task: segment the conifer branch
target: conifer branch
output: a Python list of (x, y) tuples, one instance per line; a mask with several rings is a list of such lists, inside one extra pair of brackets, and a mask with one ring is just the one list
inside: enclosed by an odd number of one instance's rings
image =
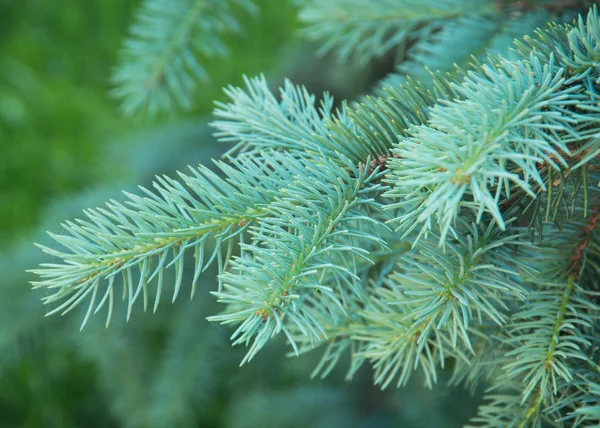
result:
[(131, 27), (131, 36), (125, 41), (122, 54), (122, 64), (113, 72), (114, 95), (123, 101), (122, 108), (126, 114), (131, 115), (142, 112), (152, 115), (176, 107), (187, 109), (192, 107), (197, 82), (208, 78), (205, 68), (202, 63), (203, 59), (226, 54), (228, 50), (222, 39), (227, 32), (238, 32), (240, 29), (233, 12), (234, 8), (241, 8), (249, 12), (256, 12), (256, 6), (249, 0), (146, 0), (140, 9), (136, 24)]
[[(108, 303), (107, 324), (112, 314), (116, 276), (123, 279), (123, 296), (128, 300), (128, 317), (137, 298), (142, 294), (145, 309), (149, 298), (147, 285), (156, 278), (157, 283), (154, 311), (160, 302), (164, 269), (175, 265), (176, 275), (172, 300), (178, 295), (181, 284), (185, 253), (193, 250), (195, 266), (192, 294), (201, 273), (216, 259), (219, 265), (219, 271), (223, 270), (232, 251), (235, 238), (246, 232), (249, 226), (267, 213), (267, 206), (274, 200), (282, 184), (293, 182), (295, 176), (306, 174), (302, 163), (289, 156), (275, 153), (265, 153), (260, 157), (240, 156), (229, 163), (217, 162), (217, 166), (229, 177), (224, 180), (204, 166), (191, 170), (191, 175), (179, 174), (188, 189), (175, 180), (165, 177), (158, 177), (155, 186), (157, 194), (143, 188), (146, 197), (128, 194), (130, 201), (124, 205), (112, 200), (107, 209), (86, 210), (89, 221), (78, 220), (64, 224), (67, 235), (52, 235), (55, 240), (67, 248), (69, 252), (59, 251), (46, 247), (41, 247), (46, 253), (63, 260), (62, 264), (44, 264), (32, 272), (44, 278), (34, 283), (34, 287), (45, 287), (57, 291), (45, 299), (46, 303), (63, 302), (49, 313), (68, 312), (89, 296), (89, 309), (83, 323)], [(205, 261), (208, 238), (213, 238), (215, 248)], [(99, 292), (101, 300), (94, 309)], [(225, 245), (225, 259), (221, 251)], [(135, 274), (139, 282), (133, 282)]]
[(408, 76), (429, 86), (439, 73), (450, 73), (454, 75), (460, 75), (464, 70), (468, 70), (472, 65), (473, 57), (484, 61), (488, 55), (501, 55), (508, 59), (514, 59), (517, 55), (510, 50), (515, 40), (527, 34), (533, 33), (535, 29), (545, 24), (550, 18), (549, 14), (543, 11), (533, 11), (519, 14), (519, 16), (510, 16), (511, 10), (491, 16), (469, 15), (445, 22), (438, 29), (416, 41), (410, 48), (407, 53), (408, 58), (397, 65), (395, 72), (385, 77), (378, 87), (382, 88), (406, 84)]
[[(285, 334), (294, 348), (298, 352), (289, 323), (313, 341), (327, 336), (317, 319), (313, 301), (323, 303), (317, 307), (324, 308), (334, 320), (345, 311), (347, 292), (361, 294), (359, 278), (355, 275), (356, 267), (352, 261), (346, 268), (344, 258), (369, 260), (369, 253), (363, 247), (367, 241), (385, 249), (385, 241), (352, 224), (356, 222), (378, 222), (361, 214), (361, 205), (372, 205), (372, 200), (360, 197), (374, 189), (370, 184), (376, 175), (369, 175), (364, 165), (355, 171), (356, 178), (348, 173), (335, 172), (334, 163), (324, 159), (310, 167), (310, 179), (299, 179), (294, 186), (288, 188), (283, 199), (270, 206), (273, 217), (267, 218), (252, 230), (253, 243), (242, 245), (244, 257), (235, 258), (231, 270), (222, 276), (223, 290), (214, 293), (220, 301), (231, 306), (233, 310), (208, 318), (215, 322), (241, 324), (233, 336), (234, 344), (253, 342), (242, 364), (250, 360), (264, 345), (268, 339), (281, 332)], [(337, 289), (324, 285), (323, 278), (338, 285)], [(302, 206), (290, 203), (302, 199)], [(347, 168), (354, 166), (346, 159)]]
[(457, 95), (455, 89), (444, 79), (435, 79), (433, 87), (428, 88), (416, 82), (395, 88), (388, 88), (385, 95), (377, 98), (367, 97), (359, 104), (348, 106), (344, 103), (338, 111), (333, 111), (333, 99), (325, 92), (320, 102), (304, 88), (286, 81), (280, 91), (280, 101), (271, 92), (263, 75), (252, 79), (245, 78), (245, 89), (229, 87), (224, 90), (230, 101), (226, 103), (217, 102), (214, 114), (218, 119), (211, 124), (218, 130), (215, 134), (221, 141), (236, 144), (228, 153), (256, 153), (262, 150), (292, 151), (337, 159), (339, 153), (358, 164), (367, 162), (369, 157), (374, 161), (380, 156), (388, 156), (398, 137), (406, 135), (411, 125), (419, 125), (426, 121), (429, 110), (436, 102)]
[(295, 86), (287, 79), (280, 91), (280, 102), (271, 92), (263, 75), (252, 79), (244, 78), (246, 88), (227, 87), (224, 92), (231, 101), (227, 103), (217, 102), (214, 115), (219, 119), (211, 124), (217, 129), (215, 136), (221, 141), (236, 144), (228, 153), (243, 152), (255, 153), (263, 149), (308, 151), (314, 154), (333, 155), (334, 153), (318, 144), (327, 138), (325, 123), (334, 117), (333, 100), (328, 94), (324, 94), (323, 98), (318, 104), (315, 96), (302, 87)]
[(416, 33), (428, 31), (428, 27), (437, 25), (442, 21), (467, 15), (489, 15), (497, 12), (496, 5), (492, 2), (475, 0), (438, 2), (406, 0), (311, 0), (302, 5), (300, 17), (307, 27), (304, 32), (310, 40), (324, 40), (319, 52), (323, 54), (335, 50), (341, 59), (347, 59), (353, 54), (363, 63), (375, 56), (381, 56)]
[[(551, 61), (545, 65), (532, 53), (529, 60), (517, 62), (501, 61), (493, 68), (484, 64), (479, 73), (469, 73), (459, 90), (461, 100), (435, 107), (427, 124), (412, 130), (412, 135), (401, 141), (393, 151), (399, 156), (390, 163), (389, 181), (394, 186), (387, 196), (401, 200), (388, 208), (404, 208), (403, 215), (398, 219), (399, 227), (407, 234), (422, 224), (421, 233), (427, 233), (435, 221), (441, 228), (440, 244), (449, 235), (455, 235), (453, 224), (461, 210), (467, 209), (480, 217), (484, 213), (490, 214), (502, 229), (506, 226), (499, 208), (499, 202), (517, 188), (531, 197), (535, 197), (533, 184), (545, 191), (544, 180), (538, 170), (538, 163), (545, 162), (557, 171), (565, 167), (564, 154), (570, 153), (567, 143), (584, 141), (589, 134), (578, 129), (577, 113), (570, 114), (570, 106), (574, 104), (591, 104), (589, 98), (583, 96), (584, 86), (567, 85), (563, 70)], [(469, 124), (466, 129), (454, 125), (459, 119)], [(453, 152), (448, 152), (448, 147), (454, 147)]]

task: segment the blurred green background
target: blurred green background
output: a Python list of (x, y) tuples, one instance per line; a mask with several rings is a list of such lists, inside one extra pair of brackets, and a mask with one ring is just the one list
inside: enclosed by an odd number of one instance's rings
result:
[(209, 292), (214, 283), (210, 271), (194, 301), (181, 297), (174, 305), (164, 302), (155, 315), (136, 310), (129, 324), (116, 315), (108, 329), (99, 315), (79, 333), (80, 313), (44, 318), (43, 292), (31, 290), (26, 270), (47, 259), (31, 243), (48, 241), (44, 231), (60, 232), (60, 222), (80, 215), (82, 208), (101, 205), (108, 198), (121, 198), (120, 189), (136, 190), (136, 184), (149, 184), (156, 173), (172, 174), (189, 164), (209, 162), (228, 148), (213, 141), (208, 123), (214, 100), (222, 98), (222, 86), (241, 83), (242, 75), (265, 73), (275, 88), (286, 76), (316, 92), (328, 90), (339, 98), (355, 98), (368, 91), (370, 85), (390, 67), (389, 57), (363, 71), (314, 56), (315, 47), (302, 42), (297, 35), (296, 12), (289, 1), (258, 0), (262, 13), (256, 18), (244, 18), (245, 34), (230, 38), (231, 56), (208, 64), (211, 82), (199, 86), (195, 111), (147, 123), (134, 122), (120, 115), (117, 102), (108, 96), (110, 69), (117, 63), (119, 48), (139, 2), (128, 0), (19, 0), (0, 0), (0, 243), (0, 427), (445, 427), (458, 426), (474, 412), (463, 396), (442, 386), (433, 392), (421, 387), (418, 378), (407, 389), (380, 391), (372, 386), (371, 373), (365, 367), (352, 382), (344, 381), (343, 367), (324, 380), (308, 378), (320, 352), (299, 358), (284, 358), (287, 350), (282, 342), (270, 346), (248, 365), (238, 368), (244, 349), (231, 349), (228, 340), (231, 331), (205, 322), (206, 315), (217, 312)]

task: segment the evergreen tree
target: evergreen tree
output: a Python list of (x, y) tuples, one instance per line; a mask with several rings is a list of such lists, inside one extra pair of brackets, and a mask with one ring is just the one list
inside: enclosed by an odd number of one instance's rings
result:
[[(347, 363), (349, 380), (365, 362), (374, 368), (374, 384), (405, 386), (416, 370), (433, 389), (443, 369), (452, 371), (452, 384), (489, 388), (472, 426), (600, 425), (599, 311), (600, 213), (598, 113), (600, 70), (600, 18), (596, 7), (571, 22), (578, 8), (590, 7), (586, 2), (554, 1), (309, 0), (296, 2), (309, 37), (322, 42), (322, 52), (336, 51), (343, 60), (364, 62), (396, 50), (397, 71), (373, 90), (379, 95), (337, 105), (328, 93), (319, 98), (289, 81), (273, 96), (264, 77), (246, 79), (245, 88), (227, 87), (227, 101), (216, 103), (215, 136), (235, 146), (216, 164), (218, 174), (206, 166), (193, 167), (178, 177), (158, 176), (153, 188), (127, 194), (128, 200), (85, 211), (87, 218), (64, 223), (65, 233), (52, 235), (59, 246), (41, 246), (54, 259), (32, 271), (39, 276), (33, 286), (49, 290), (50, 313), (66, 313), (83, 304), (83, 325), (102, 310), (108, 325), (122, 297), (127, 320), (136, 305), (155, 311), (166, 293), (171, 301), (184, 291), (194, 296), (206, 270), (217, 268), (218, 288), (210, 293), (225, 307), (209, 320), (233, 326), (232, 343), (248, 347), (241, 364), (249, 362), (273, 337), (284, 336), (294, 356), (319, 349), (323, 355), (312, 375), (326, 376), (337, 364)], [(114, 77), (126, 111), (155, 113), (176, 104), (189, 107), (203, 58), (221, 50), (221, 32), (235, 28), (236, 9), (254, 10), (247, 1), (149, 1), (143, 6), (125, 50), (125, 61)], [(188, 341), (188, 321), (182, 321), (174, 340)], [(193, 266), (193, 277), (184, 282), (184, 265)], [(191, 308), (181, 318), (195, 319)]]

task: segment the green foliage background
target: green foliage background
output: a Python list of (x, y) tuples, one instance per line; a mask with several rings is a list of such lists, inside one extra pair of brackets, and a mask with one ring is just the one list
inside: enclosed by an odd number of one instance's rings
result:
[[(199, 87), (195, 109), (178, 118), (164, 118), (152, 124), (134, 123), (118, 114), (117, 103), (107, 95), (110, 69), (117, 61), (119, 48), (138, 2), (121, 0), (85, 1), (0, 0), (0, 243), (0, 401), (0, 427), (306, 427), (458, 426), (469, 418), (473, 409), (462, 394), (451, 395), (443, 388), (432, 391), (422, 388), (418, 379), (404, 390), (392, 389), (384, 393), (373, 387), (370, 373), (364, 371), (351, 383), (345, 383), (341, 371), (324, 381), (307, 379), (315, 361), (310, 357), (283, 359), (283, 346), (271, 346), (243, 370), (238, 368), (244, 349), (229, 349), (228, 332), (204, 320), (214, 303), (206, 293), (190, 302), (180, 298), (174, 306), (162, 305), (156, 315), (138, 313), (129, 324), (117, 318), (108, 330), (95, 318), (81, 335), (77, 316), (45, 319), (39, 293), (32, 293), (24, 270), (40, 262), (42, 255), (30, 246), (30, 241), (45, 242), (45, 229), (55, 231), (59, 221), (78, 215), (82, 207), (98, 205), (124, 188), (135, 190), (134, 184), (149, 182), (156, 173), (169, 173), (219, 156), (225, 147), (215, 145), (204, 118), (211, 112), (214, 100), (222, 98), (221, 86), (240, 83), (242, 74), (268, 73), (275, 84), (285, 75), (318, 91), (326, 88), (347, 99), (363, 93), (385, 60), (366, 71), (328, 67), (329, 59), (315, 61), (313, 46), (298, 43), (295, 12), (289, 2), (262, 0), (260, 18), (247, 18), (245, 36), (229, 40), (233, 55), (208, 64), (212, 81)], [(201, 286), (209, 290), (213, 285), (207, 282)]]

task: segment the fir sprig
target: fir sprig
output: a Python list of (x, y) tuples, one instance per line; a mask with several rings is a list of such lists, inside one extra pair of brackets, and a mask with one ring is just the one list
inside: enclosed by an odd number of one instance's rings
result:
[(302, 4), (300, 19), (306, 24), (305, 34), (312, 40), (324, 40), (319, 52), (324, 53), (334, 50), (344, 60), (354, 54), (362, 62), (384, 54), (394, 47), (421, 32), (426, 34), (443, 21), (471, 14), (490, 15), (497, 11), (495, 3), (480, 0), (433, 2), (427, 2), (411, 0), (311, 0)]
[(390, 182), (395, 184), (387, 196), (401, 200), (389, 208), (406, 208), (398, 219), (399, 227), (409, 233), (420, 225), (422, 234), (427, 233), (435, 222), (441, 227), (440, 243), (444, 242), (447, 235), (455, 236), (454, 224), (461, 210), (470, 210), (480, 218), (485, 213), (490, 214), (502, 229), (506, 226), (499, 205), (517, 189), (534, 198), (537, 189), (546, 190), (544, 179), (539, 172), (539, 164), (545, 162), (550, 168), (558, 171), (568, 165), (564, 157), (572, 154), (567, 143), (586, 140), (590, 133), (578, 129), (578, 114), (570, 112), (570, 106), (591, 104), (592, 100), (583, 94), (586, 89), (582, 86), (567, 85), (564, 70), (552, 61), (543, 65), (533, 53), (529, 60), (516, 62), (502, 60), (493, 67), (482, 65), (480, 73), (470, 73), (458, 89), (459, 100), (434, 106), (427, 124), (412, 130), (410, 136), (400, 142), (393, 152), (398, 156), (390, 162)]
[(239, 32), (240, 28), (233, 11), (237, 8), (252, 13), (257, 11), (256, 6), (249, 0), (146, 0), (139, 11), (136, 24), (131, 27), (131, 34), (124, 44), (121, 65), (113, 72), (114, 95), (122, 100), (122, 110), (130, 116), (141, 112), (151, 115), (177, 108), (188, 109), (192, 106), (196, 87), (199, 80), (206, 80), (208, 76), (203, 63), (205, 59), (226, 54), (228, 50), (223, 40), (223, 35), (229, 32)]
[[(191, 175), (179, 174), (187, 188), (177, 181), (167, 177), (158, 177), (155, 184), (156, 194), (144, 188), (144, 197), (128, 193), (130, 201), (124, 204), (112, 200), (105, 208), (85, 211), (89, 220), (78, 220), (64, 224), (66, 235), (52, 235), (68, 251), (59, 251), (42, 245), (44, 251), (63, 260), (62, 264), (45, 264), (33, 272), (40, 275), (43, 280), (33, 283), (37, 287), (44, 287), (56, 291), (45, 299), (47, 303), (64, 301), (49, 313), (67, 312), (89, 297), (89, 309), (83, 323), (107, 303), (108, 307), (107, 324), (111, 319), (117, 277), (122, 277), (123, 295), (128, 302), (128, 318), (136, 300), (142, 295), (145, 309), (149, 296), (148, 285), (156, 279), (154, 311), (160, 302), (164, 269), (173, 265), (177, 273), (173, 291), (173, 299), (177, 298), (181, 285), (185, 254), (192, 251), (195, 265), (192, 295), (201, 273), (216, 259), (221, 272), (231, 254), (236, 237), (240, 237), (253, 222), (267, 213), (267, 207), (274, 199), (282, 183), (293, 182), (295, 176), (306, 174), (301, 163), (293, 158), (275, 153), (264, 153), (262, 157), (240, 156), (228, 163), (216, 162), (217, 166), (229, 177), (224, 179), (205, 167), (191, 168)], [(212, 243), (213, 249), (205, 256)]]
[[(353, 174), (337, 172), (333, 162), (323, 159), (308, 167), (309, 178), (298, 176), (296, 183), (281, 193), (281, 198), (269, 207), (270, 216), (251, 229), (252, 243), (242, 245), (242, 255), (234, 259), (231, 270), (222, 275), (223, 290), (214, 293), (220, 301), (233, 307), (222, 315), (210, 317), (210, 320), (228, 324), (241, 324), (232, 337), (238, 343), (253, 343), (242, 363), (250, 360), (269, 339), (280, 332), (284, 332), (297, 353), (298, 351), (289, 322), (312, 341), (324, 338), (326, 334), (313, 312), (315, 302), (319, 308), (324, 307), (333, 320), (346, 312), (347, 293), (362, 295), (362, 287), (356, 272), (356, 259), (369, 260), (369, 252), (363, 248), (370, 242), (383, 249), (387, 247), (385, 241), (369, 232), (361, 223), (375, 223), (386, 229), (383, 224), (363, 214), (364, 206), (374, 204), (373, 200), (364, 196), (380, 185), (371, 183), (378, 174), (369, 174), (365, 165), (357, 168), (347, 162), (348, 168), (353, 168)], [(324, 284), (325, 277), (336, 288)]]

